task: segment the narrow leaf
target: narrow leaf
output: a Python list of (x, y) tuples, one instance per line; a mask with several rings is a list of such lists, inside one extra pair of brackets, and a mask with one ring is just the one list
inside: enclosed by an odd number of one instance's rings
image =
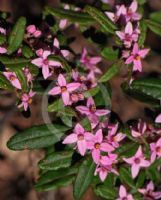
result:
[(161, 24), (155, 21), (151, 20), (145, 20), (149, 29), (153, 32), (160, 36), (161, 36)]

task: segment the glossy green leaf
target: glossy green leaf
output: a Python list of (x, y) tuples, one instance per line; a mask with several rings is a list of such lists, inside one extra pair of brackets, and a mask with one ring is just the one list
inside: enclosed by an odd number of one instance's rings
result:
[(115, 24), (102, 12), (96, 8), (88, 5), (85, 8), (85, 10), (88, 14), (94, 18), (96, 22), (100, 24), (102, 28), (105, 32), (108, 32), (113, 34), (117, 28)]
[(48, 58), (51, 60), (57, 61), (61, 63), (63, 67), (67, 72), (71, 72), (71, 67), (65, 59), (66, 58), (64, 58), (61, 56), (54, 55), (50, 55)]
[(23, 40), (24, 35), (25, 31), (26, 23), (26, 18), (22, 17), (20, 17), (19, 20), (18, 20), (13, 28), (13, 29), (9, 37), (9, 41), (8, 52), (7, 50), (8, 54), (11, 54), (17, 50), (20, 46)]
[(60, 118), (64, 125), (69, 126), (67, 127), (72, 127), (73, 125), (72, 117), (70, 116), (66, 116), (62, 114), (59, 114)]
[(78, 174), (75, 181), (74, 185), (73, 192), (75, 199), (81, 199), (85, 193), (88, 189), (90, 185), (92, 182), (95, 169), (96, 166), (95, 165), (92, 159), (90, 158), (86, 160), (82, 163), (82, 164), (79, 169)]
[(28, 90), (27, 80), (25, 76), (23, 71), (20, 69), (15, 68), (13, 71), (15, 72), (17, 77), (19, 80), (21, 84), (22, 90), (25, 92), (29, 91)]
[(156, 34), (160, 36), (161, 36), (161, 23), (155, 22), (157, 21), (149, 20), (145, 20), (149, 29)]
[(161, 12), (159, 10), (158, 12), (154, 12), (150, 14), (150, 19), (156, 22), (160, 23), (161, 22), (160, 18), (161, 20)]
[(86, 131), (91, 131), (91, 123), (87, 117), (84, 117), (80, 122), (80, 123), (84, 128)]
[(138, 188), (138, 189), (143, 187), (145, 180), (146, 177), (145, 170), (141, 170), (141, 172), (140, 172), (136, 182), (136, 188)]
[(102, 57), (108, 60), (109, 61), (116, 61), (118, 58), (119, 50), (118, 49), (114, 50), (111, 48), (106, 47), (106, 48), (103, 49), (101, 53)]
[(60, 110), (64, 108), (64, 105), (62, 99), (58, 99), (56, 100), (48, 106), (48, 112), (55, 112)]
[(110, 80), (112, 78), (119, 73), (120, 69), (120, 65), (118, 64), (114, 64), (100, 77), (101, 78), (97, 81), (101, 83), (102, 82), (106, 82)]
[(78, 11), (74, 11), (60, 8), (46, 7), (45, 10), (45, 14), (50, 14), (61, 19), (68, 19), (70, 22), (75, 23), (86, 24), (84, 25), (94, 23), (94, 21), (92, 17), (86, 13)]
[(21, 58), (10, 58), (6, 56), (0, 56), (0, 62), (2, 62), (6, 67), (11, 68), (22, 68), (29, 64), (30, 60), (29, 59)]
[(147, 30), (147, 26), (146, 22), (142, 20), (142, 22), (141, 20), (139, 27), (140, 25), (140, 35), (138, 41), (139, 46), (141, 47), (144, 43), (146, 38)]
[(73, 153), (73, 151), (62, 151), (60, 152), (55, 152), (48, 155), (42, 160), (39, 163), (39, 167), (44, 170), (56, 170), (60, 168), (66, 168), (70, 166), (71, 164), (72, 157)]
[(52, 182), (56, 180), (58, 180), (62, 178), (64, 178), (64, 180), (67, 176), (74, 175), (77, 173), (78, 169), (77, 167), (72, 167), (74, 166), (67, 168), (63, 169), (48, 171), (42, 174), (38, 180), (37, 181), (35, 185), (35, 187), (40, 187), (42, 185), (50, 184)]
[(121, 170), (119, 171), (121, 182), (128, 185), (132, 188), (135, 188), (134, 180), (133, 180), (129, 171), (129, 170), (123, 167), (119, 169)]
[(35, 126), (31, 128), (25, 130), (15, 135), (8, 141), (7, 145), (9, 149), (16, 150), (32, 149), (36, 149), (48, 147), (58, 142), (64, 134), (69, 128), (61, 125), (55, 124), (47, 124), (49, 125), (45, 125)]
[(94, 87), (96, 88), (92, 88), (84, 92), (84, 96), (87, 98), (93, 96), (95, 96), (99, 91), (99, 87)]
[(25, 45), (22, 47), (22, 53), (24, 57), (29, 58), (33, 57), (34, 53), (33, 51), (29, 46)]
[(0, 45), (4, 44), (6, 41), (6, 36), (1, 34), (0, 35)]
[(99, 185), (101, 186), (97, 186), (94, 191), (96, 194), (97, 195), (105, 199), (111, 200), (115, 200), (118, 195), (116, 189), (115, 188), (111, 186), (112, 187), (108, 187), (105, 185)]

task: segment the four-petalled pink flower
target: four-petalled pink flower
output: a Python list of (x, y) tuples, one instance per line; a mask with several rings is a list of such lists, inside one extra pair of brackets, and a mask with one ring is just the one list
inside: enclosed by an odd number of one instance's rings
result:
[(122, 185), (121, 184), (119, 191), (119, 198), (115, 199), (118, 200), (134, 200), (133, 196), (132, 195), (127, 193), (126, 188)]
[(21, 89), (21, 84), (17, 77), (15, 72), (3, 72), (4, 76), (9, 80), (12, 85), (18, 89)]

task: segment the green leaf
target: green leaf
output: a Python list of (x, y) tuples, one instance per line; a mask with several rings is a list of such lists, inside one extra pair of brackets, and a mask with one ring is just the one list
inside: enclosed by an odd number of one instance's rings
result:
[(161, 21), (160, 22), (161, 16), (161, 12), (160, 11), (158, 12), (154, 12), (150, 14), (150, 19), (156, 22), (160, 23)]
[(143, 91), (138, 89), (134, 89), (132, 85), (130, 87), (127, 83), (123, 83), (121, 86), (124, 92), (133, 98), (137, 100), (145, 103), (157, 108), (160, 107), (160, 101), (147, 94), (142, 92)]
[(20, 17), (19, 20), (18, 20), (13, 28), (13, 29), (9, 37), (9, 41), (8, 52), (7, 50), (8, 54), (11, 54), (17, 50), (20, 46), (23, 40), (24, 35), (25, 31), (26, 23), (26, 18), (22, 17)]
[(88, 14), (94, 18), (96, 22), (100, 24), (102, 28), (105, 32), (108, 32), (113, 34), (117, 28), (115, 24), (102, 12), (96, 8), (88, 5), (85, 8), (85, 10)]
[(80, 123), (84, 128), (86, 131), (91, 131), (91, 123), (87, 117), (84, 117), (80, 122)]
[(141, 5), (145, 4), (147, 1), (148, 0), (138, 0), (138, 4)]
[(5, 56), (0, 56), (0, 62), (1, 62), (7, 67), (12, 69), (15, 68), (22, 68), (29, 64), (30, 60), (29, 59), (21, 58), (12, 58)]
[(149, 29), (156, 34), (160, 36), (161, 36), (161, 24), (157, 22), (150, 20), (145, 20)]
[(66, 186), (73, 182), (73, 181), (75, 178), (75, 174), (76, 174), (78, 170), (75, 166), (69, 168), (63, 169), (61, 169), (53, 171), (49, 171), (45, 173), (42, 174), (35, 185), (35, 189), (38, 191), (46, 191), (55, 189)]
[(142, 20), (142, 22), (141, 20), (139, 27), (140, 25), (140, 34), (139, 38), (138, 43), (140, 47), (144, 44), (146, 38), (147, 30), (147, 26), (146, 22)]
[(104, 76), (100, 76), (102, 77), (97, 81), (100, 82), (106, 82), (110, 80), (112, 78), (119, 73), (120, 69), (120, 65), (118, 64), (114, 64), (102, 75)]
[(0, 73), (0, 87), (1, 89), (5, 89), (8, 90), (13, 91), (13, 86), (11, 84), (1, 72)]
[(121, 182), (125, 184), (126, 184), (132, 188), (135, 188), (135, 185), (130, 173), (128, 169), (123, 167), (121, 168), (120, 169), (120, 173), (119, 171)]
[(4, 44), (6, 41), (6, 36), (1, 34), (0, 35), (0, 45)]
[(56, 100), (48, 106), (48, 112), (55, 112), (60, 110), (65, 107), (64, 106), (62, 99), (58, 99)]
[(45, 125), (35, 126), (31, 128), (25, 130), (15, 135), (8, 141), (7, 145), (9, 149), (14, 150), (15, 150), (36, 149), (48, 147), (58, 142), (67, 130), (69, 130), (69, 127), (66, 127), (61, 125), (55, 124), (56, 125), (50, 124), (47, 125)]
[(72, 121), (73, 123), (72, 118), (71, 116), (66, 116), (62, 114), (59, 114), (61, 121), (62, 119), (63, 124), (64, 124), (69, 127), (72, 127), (73, 125)]
[(141, 172), (140, 172), (136, 182), (136, 188), (138, 188), (139, 189), (140, 187), (141, 189), (144, 184), (146, 176), (145, 171), (146, 170), (141, 170)]
[(39, 163), (39, 167), (44, 170), (56, 170), (60, 168), (66, 168), (70, 166), (71, 165), (71, 161), (73, 153), (73, 151), (62, 151), (60, 152), (55, 152), (48, 155), (42, 160)]
[(74, 23), (78, 23), (84, 25), (90, 24), (95, 22), (94, 21), (92, 17), (86, 13), (78, 11), (69, 10), (60, 8), (46, 7), (45, 10), (45, 14), (50, 14), (61, 19), (67, 19), (71, 22)]
[(25, 45), (22, 47), (22, 53), (24, 57), (29, 58), (33, 57), (34, 53), (33, 51), (29, 46)]
[(50, 61), (51, 60), (57, 61), (61, 63), (63, 67), (67, 72), (71, 72), (71, 67), (65, 59), (66, 58), (64, 58), (61, 56), (53, 55), (51, 55), (48, 57)]
[(108, 60), (109, 61), (116, 61), (118, 58), (119, 50), (118, 49), (114, 50), (111, 48), (106, 47), (106, 48), (103, 49), (101, 53), (101, 56)]
[(95, 168), (96, 167), (92, 159), (90, 158), (86, 160), (82, 163), (82, 164), (79, 169), (78, 174), (75, 181), (74, 185), (73, 192), (75, 199), (81, 199), (84, 194), (88, 189), (90, 185), (92, 182), (94, 174)]
[(105, 185), (101, 185), (97, 187), (96, 187), (94, 191), (96, 194), (97, 195), (103, 198), (110, 200), (115, 200), (118, 195), (117, 196), (117, 192), (115, 188), (113, 187), (108, 187)]
[(17, 77), (19, 80), (21, 84), (22, 90), (25, 92), (27, 92), (28, 89), (27, 80), (22, 70), (20, 69), (16, 69), (16, 67), (13, 71), (16, 73)]
[(84, 96), (87, 98), (93, 96), (95, 96), (99, 91), (99, 87), (94, 87), (96, 88), (92, 88), (84, 92)]

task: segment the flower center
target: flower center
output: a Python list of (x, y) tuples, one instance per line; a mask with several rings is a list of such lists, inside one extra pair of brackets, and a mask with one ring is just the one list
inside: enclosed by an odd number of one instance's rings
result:
[(79, 134), (78, 136), (78, 140), (84, 140), (84, 138), (83, 134)]
[(61, 91), (62, 93), (67, 91), (67, 90), (66, 86), (62, 86), (61, 89)]
[(80, 76), (80, 81), (85, 81), (86, 80), (85, 76)]
[(34, 101), (30, 98), (29, 97), (28, 103), (31, 104), (32, 104), (32, 101)]
[(113, 136), (112, 139), (113, 142), (117, 142), (117, 136)]
[(13, 81), (17, 78), (13, 75), (12, 75), (8, 78), (12, 81)]
[(136, 60), (140, 60), (141, 59), (139, 55), (136, 55), (135, 58)]
[(131, 36), (129, 34), (125, 34), (125, 40), (127, 41), (131, 41)]
[(140, 158), (135, 158), (134, 162), (137, 164), (141, 163), (140, 162)]
[(128, 200), (127, 197), (123, 197), (122, 200)]
[(161, 153), (161, 147), (156, 147), (156, 151), (157, 153)]
[(96, 107), (97, 106), (93, 105), (90, 107), (90, 111), (94, 113), (95, 111), (96, 113)]
[(95, 143), (94, 147), (97, 149), (100, 149), (100, 143)]
[(48, 65), (49, 63), (48, 59), (44, 59), (43, 62), (44, 65)]

